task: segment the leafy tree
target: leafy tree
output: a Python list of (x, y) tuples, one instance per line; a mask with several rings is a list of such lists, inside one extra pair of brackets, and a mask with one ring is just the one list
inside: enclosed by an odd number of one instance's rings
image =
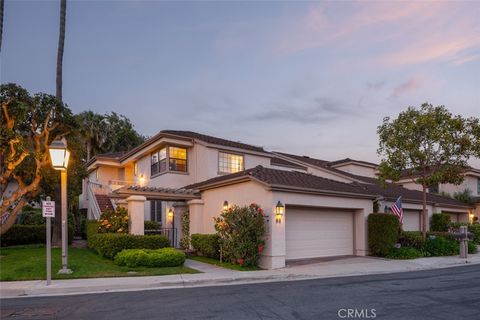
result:
[(113, 111), (111, 114), (107, 114), (104, 116), (107, 124), (107, 127), (106, 127), (108, 139), (103, 147), (103, 152), (112, 152), (127, 151), (137, 146), (143, 142), (146, 139), (135, 131), (131, 122), (128, 118), (123, 115), (119, 115)]
[(472, 195), (472, 191), (469, 189), (465, 189), (465, 190), (457, 192), (454, 193), (453, 198), (457, 200), (465, 203), (471, 205), (475, 204), (475, 200)]
[(423, 209), (422, 213), (423, 221), (423, 235), (426, 236), (427, 217), (426, 204), (426, 194), (428, 186), (438, 183), (460, 184), (463, 180), (463, 173), (467, 167), (469, 158), (480, 155), (480, 129), (479, 118), (464, 118), (458, 115), (454, 116), (443, 106), (434, 106), (425, 102), (419, 109), (411, 107), (399, 114), (397, 119), (392, 120), (388, 117), (384, 118), (383, 123), (378, 127), (379, 143), (378, 154), (383, 156), (379, 169), (379, 178), (384, 184), (386, 180), (398, 181), (400, 178), (407, 177), (422, 186), (423, 196)]
[[(1, 114), (0, 143), (0, 221), (0, 234), (4, 234), (14, 223), (17, 215), (25, 204), (30, 200), (39, 195), (41, 188), (41, 181), (51, 166), (47, 147), (53, 140), (71, 135), (75, 127), (75, 123), (70, 109), (52, 95), (40, 94), (30, 96), (26, 90), (14, 84), (0, 85)], [(14, 188), (13, 192), (6, 194), (7, 187)]]

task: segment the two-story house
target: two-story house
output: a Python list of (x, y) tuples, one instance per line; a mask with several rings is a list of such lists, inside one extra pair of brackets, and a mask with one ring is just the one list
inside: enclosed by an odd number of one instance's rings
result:
[[(130, 217), (130, 233), (144, 234), (143, 220), (154, 220), (160, 222), (168, 235), (175, 235), (171, 240), (176, 246), (181, 235), (181, 215), (188, 210), (190, 217), (190, 233), (214, 233), (213, 217), (217, 217), (226, 206), (256, 203), (263, 208), (267, 216), (267, 228), (266, 245), (261, 260), (261, 265), (266, 268), (281, 268), (290, 260), (367, 254), (367, 216), (374, 211), (374, 203), (380, 204), (380, 211), (385, 211), (398, 196), (402, 196), (405, 213), (404, 230), (420, 230), (421, 192), (392, 185), (385, 189), (379, 186), (375, 177), (376, 165), (368, 162), (346, 159), (332, 162), (309, 157), (268, 151), (261, 147), (187, 131), (164, 130), (141, 145), (125, 153), (97, 155), (87, 163), (88, 177), (84, 182), (80, 205), (87, 210), (89, 219), (98, 219), (103, 209), (120, 205), (128, 208)], [(428, 194), (428, 213), (445, 212), (468, 218), (470, 206), (450, 198)], [(280, 203), (286, 210), (279, 220), (275, 215), (276, 208)]]

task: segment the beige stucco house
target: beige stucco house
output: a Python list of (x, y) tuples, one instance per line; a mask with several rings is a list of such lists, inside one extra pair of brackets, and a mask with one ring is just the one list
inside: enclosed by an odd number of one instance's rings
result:
[[(187, 131), (165, 130), (127, 153), (97, 155), (87, 163), (88, 177), (83, 184), (83, 192), (80, 198), (80, 206), (87, 210), (89, 219), (98, 219), (103, 208), (120, 205), (128, 207), (131, 218), (130, 232), (144, 234), (143, 220), (154, 220), (160, 222), (165, 232), (175, 246), (181, 236), (180, 219), (183, 212), (190, 211), (190, 233), (214, 233), (213, 217), (219, 215), (225, 205), (246, 205), (257, 203), (263, 208), (267, 216), (267, 229), (266, 244), (260, 264), (266, 268), (283, 268), (288, 261), (310, 258), (368, 254), (367, 243), (367, 217), (373, 210), (374, 201), (380, 204), (381, 211), (385, 210), (401, 195), (405, 211), (404, 230), (420, 230), (421, 192), (396, 185), (391, 185), (385, 189), (379, 186), (375, 178), (377, 164), (349, 159), (330, 162), (309, 157), (268, 151), (260, 147)], [(433, 194), (428, 194), (428, 214), (447, 212), (457, 216), (459, 220), (467, 219), (472, 207), (452, 199)], [(279, 201), (285, 205), (285, 214), (279, 222), (274, 216), (275, 207)]]

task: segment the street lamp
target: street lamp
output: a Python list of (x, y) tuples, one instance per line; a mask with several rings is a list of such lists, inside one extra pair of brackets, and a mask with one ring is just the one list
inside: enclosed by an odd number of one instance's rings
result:
[(59, 272), (59, 274), (70, 274), (72, 271), (68, 267), (68, 233), (67, 210), (67, 169), (70, 156), (70, 152), (67, 148), (67, 144), (65, 138), (53, 141), (49, 147), (49, 152), (52, 165), (55, 170), (60, 170), (61, 176), (61, 204), (62, 250), (62, 268)]

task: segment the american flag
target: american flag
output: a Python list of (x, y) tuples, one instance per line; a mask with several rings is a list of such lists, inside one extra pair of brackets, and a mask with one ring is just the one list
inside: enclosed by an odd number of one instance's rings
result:
[(401, 224), (403, 224), (403, 211), (401, 202), (401, 198), (400, 196), (397, 200), (390, 208), (393, 214), (397, 216)]

